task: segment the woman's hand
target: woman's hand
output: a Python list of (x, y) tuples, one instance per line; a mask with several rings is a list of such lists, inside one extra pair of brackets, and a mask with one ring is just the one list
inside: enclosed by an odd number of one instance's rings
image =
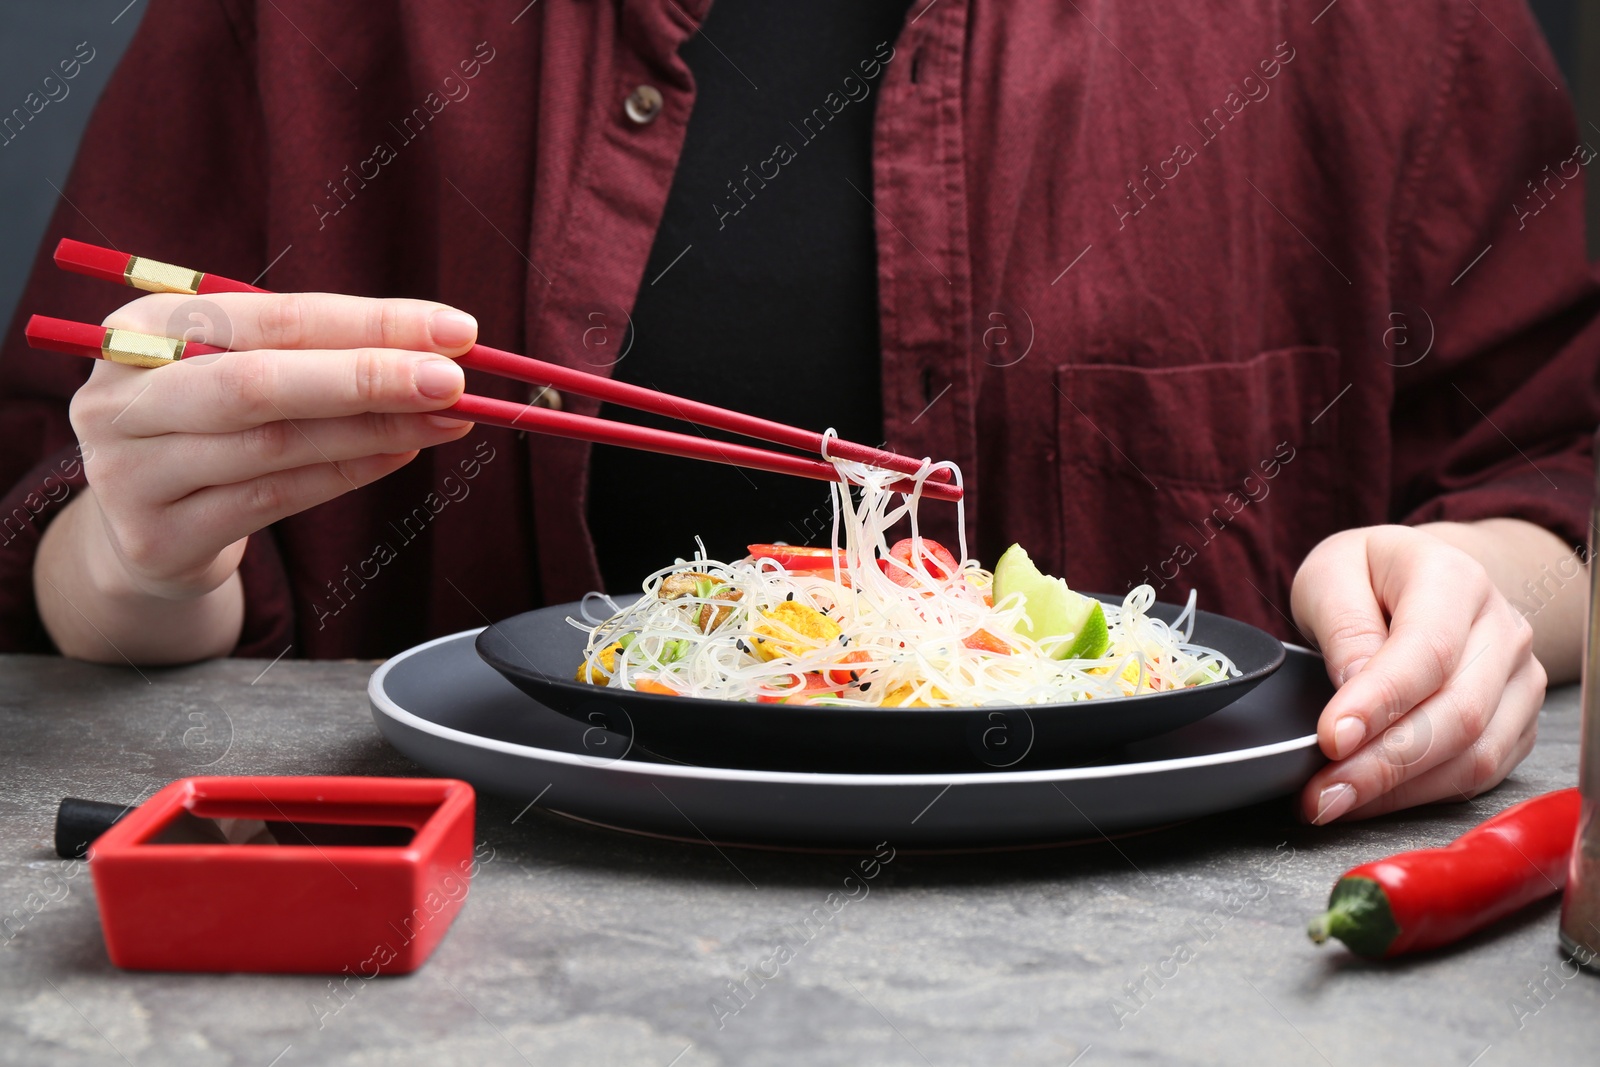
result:
[[(1298, 626), (1321, 648), (1337, 692), (1320, 715), (1319, 743), (1333, 763), (1319, 771), (1301, 795), (1303, 816), (1318, 824), (1351, 814), (1359, 818), (1430, 801), (1466, 799), (1500, 782), (1532, 749), (1547, 673), (1534, 653), (1535, 627), (1510, 603), (1495, 582), (1516, 590), (1515, 574), (1536, 572), (1539, 555), (1562, 550), (1559, 538), (1535, 526), (1513, 520), (1492, 520), (1482, 524), (1441, 523), (1422, 527), (1382, 526), (1349, 530), (1328, 538), (1314, 549), (1301, 566), (1293, 585), (1292, 610)], [(1569, 597), (1540, 622), (1572, 630), (1575, 597)], [(1564, 653), (1578, 639), (1564, 632), (1550, 639)]]
[[(212, 296), (212, 336), (186, 334), (187, 339), (228, 344), (232, 351), (147, 370), (101, 361), (71, 402), (71, 422), (82, 444), (90, 489), (48, 527), (35, 572), (41, 615), (62, 652), (99, 659), (156, 662), (226, 653), (238, 635), (213, 635), (218, 608), (178, 607), (239, 586), (231, 582), (249, 535), (280, 519), (368, 484), (408, 463), (420, 449), (462, 437), (471, 424), (427, 413), (453, 404), (463, 391), (463, 372), (448, 356), (462, 354), (476, 338), (476, 323), (463, 313), (432, 303), (317, 294)], [(105, 325), (158, 335), (193, 297), (154, 294), (129, 303), (107, 318)], [(167, 630), (164, 653), (148, 647), (149, 622), (204, 616), (208, 620), (187, 648)]]

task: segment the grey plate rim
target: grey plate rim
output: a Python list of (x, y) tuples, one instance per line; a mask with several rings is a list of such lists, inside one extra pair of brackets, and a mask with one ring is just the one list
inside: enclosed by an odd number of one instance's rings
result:
[[(603, 767), (606, 771), (656, 777), (774, 784), (843, 786), (1001, 784), (1066, 781), (1147, 775), (1254, 760), (1315, 746), (1319, 738), (1313, 733), (1266, 745), (1176, 759), (1072, 768), (948, 773), (886, 774), (747, 770), (694, 765), (644, 763), (618, 759), (599, 764), (591, 757), (502, 741), (440, 725), (409, 712), (389, 697), (383, 684), (392, 668), (410, 657), (447, 642), (476, 636), (488, 627), (476, 627), (417, 644), (385, 660), (370, 677), (366, 692), (373, 707), (388, 717), (411, 728), (454, 743), (584, 769)], [(1283, 647), (1317, 656), (1313, 650), (1285, 642)]]

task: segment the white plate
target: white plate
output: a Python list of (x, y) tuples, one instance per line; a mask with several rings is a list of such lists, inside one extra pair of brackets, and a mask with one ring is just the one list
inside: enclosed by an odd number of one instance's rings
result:
[(642, 833), (723, 843), (856, 847), (883, 841), (908, 847), (975, 847), (1056, 842), (1126, 832), (1224, 811), (1297, 791), (1323, 762), (1315, 737), (1316, 718), (1332, 692), (1319, 656), (1293, 645), (1284, 668), (1239, 701), (1189, 727), (1127, 746), (1113, 760), (1057, 769), (931, 774), (860, 774), (743, 770), (658, 762), (630, 748), (629, 740), (552, 712), (525, 696), (477, 657), (473, 630), (423, 643), (383, 663), (371, 678), (368, 691), (377, 727), (400, 751), (434, 773), (465, 779), (481, 790), (519, 799), (585, 820)]

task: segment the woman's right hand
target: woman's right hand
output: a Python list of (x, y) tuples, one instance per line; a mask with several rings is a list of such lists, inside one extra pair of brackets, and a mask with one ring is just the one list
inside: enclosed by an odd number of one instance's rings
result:
[[(62, 597), (40, 596), (41, 612), (59, 647), (72, 654), (53, 621), (73, 629), (73, 615), (95, 616), (50, 574), (75, 560), (91, 581), (69, 580), (81, 598), (127, 609), (142, 601), (190, 602), (218, 590), (235, 572), (249, 535), (276, 521), (379, 479), (409, 462), (421, 448), (461, 438), (472, 424), (428, 413), (452, 405), (463, 391), (463, 371), (448, 357), (461, 355), (476, 338), (476, 323), (468, 315), (442, 305), (413, 300), (378, 300), (327, 294), (220, 294), (206, 298), (217, 324), (184, 334), (187, 340), (227, 344), (231, 351), (149, 370), (100, 361), (71, 403), (71, 420), (82, 446), (90, 492), (80, 496), (47, 531), (35, 571)], [(109, 316), (104, 325), (152, 334), (169, 334), (169, 323), (197, 298), (162, 293), (134, 300)], [(72, 545), (48, 546), (59, 525), (71, 534)], [(131, 619), (111, 619), (112, 629), (127, 634)]]

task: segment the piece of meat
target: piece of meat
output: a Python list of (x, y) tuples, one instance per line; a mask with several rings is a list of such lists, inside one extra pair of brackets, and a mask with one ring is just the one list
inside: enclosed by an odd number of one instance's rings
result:
[(721, 626), (732, 612), (732, 603), (742, 599), (742, 591), (737, 589), (723, 589), (713, 595), (712, 600), (728, 602), (729, 606), (717, 606), (709, 603), (701, 606), (697, 623), (702, 633), (709, 633)]

